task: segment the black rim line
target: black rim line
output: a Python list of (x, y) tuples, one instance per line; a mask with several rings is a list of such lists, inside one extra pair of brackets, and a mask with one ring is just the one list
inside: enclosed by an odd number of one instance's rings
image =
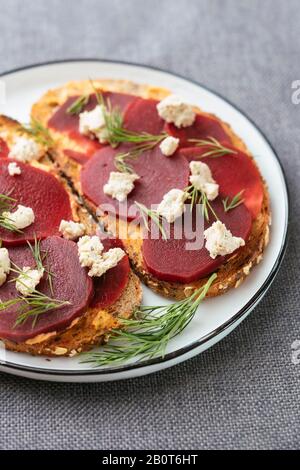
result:
[(275, 261), (272, 269), (264, 283), (256, 293), (241, 310), (236, 313), (233, 317), (205, 336), (189, 345), (171, 353), (166, 354), (164, 358), (158, 358), (113, 368), (84, 370), (73, 371), (56, 369), (46, 369), (38, 367), (16, 365), (10, 362), (0, 363), (0, 367), (4, 372), (5, 369), (29, 372), (39, 375), (79, 377), (84, 376), (107, 375), (114, 375), (119, 373), (151, 366), (156, 364), (165, 363), (182, 356), (206, 343), (227, 330), (250, 310), (255, 307), (270, 287), (278, 271), (286, 252), (288, 236), (289, 214), (290, 199), (285, 172), (277, 153), (267, 137), (258, 127), (254, 121), (237, 106), (218, 92), (215, 91), (203, 84), (174, 72), (170, 72), (161, 68), (149, 65), (119, 60), (115, 60), (91, 58), (73, 58), (69, 59), (48, 61), (16, 68), (0, 74), (0, 77), (8, 76), (18, 72), (24, 71), (39, 67), (68, 63), (85, 62), (92, 62), (117, 64), (121, 64), (145, 68), (175, 76), (190, 82), (208, 91), (217, 96), (230, 105), (245, 117), (263, 137), (271, 149), (281, 170), (287, 196), (286, 206), (287, 214), (285, 225), (285, 232), (279, 254)]

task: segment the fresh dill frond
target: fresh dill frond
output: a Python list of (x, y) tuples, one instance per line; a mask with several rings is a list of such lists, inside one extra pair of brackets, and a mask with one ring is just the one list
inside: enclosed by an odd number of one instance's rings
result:
[(204, 286), (194, 291), (192, 295), (186, 299), (168, 305), (158, 306), (142, 306), (136, 310), (133, 319), (126, 320), (119, 317), (120, 326), (126, 329), (118, 329), (112, 330), (112, 335), (108, 345), (104, 347), (102, 351), (98, 352), (85, 353), (82, 363), (87, 363), (94, 367), (98, 367), (112, 365), (112, 366), (121, 364), (129, 360), (134, 360), (138, 362), (156, 357), (164, 357), (167, 346), (170, 340), (179, 334), (184, 330), (194, 317), (200, 304), (206, 296), (209, 289), (217, 277), (217, 274), (212, 274)]
[(84, 94), (77, 99), (69, 106), (67, 110), (67, 114), (72, 115), (79, 115), (87, 104), (88, 104), (90, 96), (88, 94)]
[(44, 146), (48, 147), (52, 147), (54, 144), (54, 142), (50, 134), (49, 130), (45, 127), (37, 120), (33, 118), (32, 118), (30, 123), (29, 124), (25, 124), (22, 126), (22, 130), (32, 136), (36, 142)]
[(186, 194), (186, 201), (190, 201), (190, 211), (192, 211), (194, 207), (198, 204), (202, 206), (201, 209), (202, 214), (208, 222), (209, 220), (209, 213), (211, 212), (215, 219), (219, 221), (219, 219), (217, 215), (209, 201), (205, 192), (197, 189), (194, 185), (190, 185), (184, 190)]
[[(71, 303), (68, 301), (64, 301), (52, 298), (42, 293), (35, 289), (32, 293), (27, 296), (20, 296), (22, 303), (20, 307), (18, 316), (15, 323), (15, 326), (18, 326), (26, 322), (28, 318), (33, 318), (32, 327), (34, 327), (36, 323), (39, 316), (50, 311), (51, 310), (55, 310)], [(3, 305), (0, 305), (1, 310)]]
[(237, 207), (244, 202), (244, 199), (242, 197), (244, 190), (242, 190), (238, 193), (230, 200), (229, 196), (222, 200), (225, 213)]
[[(45, 294), (36, 289), (35, 289), (26, 296), (20, 295), (13, 299), (11, 299), (5, 302), (0, 302), (0, 312), (6, 310), (13, 305), (20, 304), (18, 316), (15, 323), (15, 327), (21, 325), (29, 318), (33, 318), (32, 326), (34, 326), (39, 316), (52, 310), (54, 310), (66, 305), (70, 304), (70, 302), (56, 299)], [(35, 261), (37, 270), (47, 273), (51, 295), (53, 296), (52, 278), (53, 274), (44, 264), (46, 254), (42, 257), (40, 246), (40, 241), (35, 236), (35, 241), (34, 246), (27, 242)], [(19, 276), (9, 281), (10, 282), (15, 282), (17, 281), (27, 288), (26, 279), (30, 279), (30, 276), (14, 263), (12, 261), (10, 271), (15, 273)], [(25, 280), (23, 281), (18, 277), (21, 275)]]
[(139, 210), (145, 226), (148, 231), (150, 231), (149, 224), (149, 219), (152, 220), (155, 225), (156, 225), (164, 240), (167, 240), (167, 234), (164, 228), (162, 215), (161, 217), (156, 210), (153, 210), (149, 209), (144, 205), (135, 201), (135, 205), (137, 206)]
[(128, 162), (135, 160), (143, 153), (151, 150), (163, 140), (166, 136), (166, 134), (162, 134), (157, 136), (152, 135), (148, 135), (151, 140), (147, 143), (141, 143), (134, 146), (128, 151), (123, 153), (117, 154), (114, 160), (115, 167), (121, 172), (134, 173), (134, 169), (132, 167)]
[(13, 221), (6, 214), (6, 212), (8, 212), (12, 210), (16, 203), (15, 199), (9, 196), (4, 194), (0, 194), (0, 227), (13, 232), (22, 233), (22, 230), (18, 229)]
[(165, 132), (155, 135), (144, 132), (140, 133), (128, 130), (124, 126), (122, 113), (119, 108), (111, 106), (110, 100), (105, 101), (101, 92), (97, 90), (93, 82), (91, 80), (91, 84), (97, 99), (98, 103), (103, 109), (105, 124), (105, 137), (108, 143), (114, 148), (123, 143), (129, 143), (136, 144), (127, 152), (116, 155), (115, 165), (118, 170), (122, 172), (133, 172), (131, 166), (124, 161), (127, 159), (132, 159), (136, 158), (146, 151), (151, 150), (169, 135)]
[(208, 139), (189, 139), (188, 141), (199, 147), (208, 147), (208, 151), (201, 155), (201, 158), (208, 157), (214, 157), (212, 158), (220, 157), (226, 155), (233, 154), (237, 154), (237, 151), (234, 150), (226, 147), (219, 142), (218, 140), (213, 137), (209, 137)]

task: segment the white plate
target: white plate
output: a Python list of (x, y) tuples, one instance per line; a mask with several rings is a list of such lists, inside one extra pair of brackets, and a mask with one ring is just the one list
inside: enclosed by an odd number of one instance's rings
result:
[[(90, 78), (118, 78), (165, 87), (181, 95), (206, 111), (214, 113), (230, 124), (236, 133), (244, 140), (254, 156), (268, 185), (271, 197), (272, 215), (271, 240), (263, 261), (240, 287), (229, 292), (221, 297), (205, 301), (200, 307), (194, 319), (181, 335), (171, 341), (164, 359), (158, 359), (136, 364), (129, 364), (113, 369), (92, 369), (88, 366), (81, 364), (78, 358), (61, 358), (49, 359), (10, 352), (6, 352), (3, 348), (0, 352), (1, 370), (17, 375), (46, 380), (77, 382), (91, 382), (115, 380), (145, 375), (177, 364), (200, 353), (222, 339), (244, 319), (261, 299), (269, 287), (277, 272), (285, 250), (288, 221), (288, 196), (284, 175), (277, 156), (270, 144), (253, 122), (226, 100), (203, 86), (181, 77), (161, 70), (139, 65), (107, 61), (87, 60), (75, 60), (37, 65), (13, 71), (2, 75), (1, 80), (5, 84), (7, 99), (5, 105), (0, 106), (0, 111), (23, 122), (28, 122), (31, 104), (50, 88), (59, 86), (70, 80), (77, 80)], [(166, 303), (167, 301), (144, 287), (144, 303), (150, 305)]]

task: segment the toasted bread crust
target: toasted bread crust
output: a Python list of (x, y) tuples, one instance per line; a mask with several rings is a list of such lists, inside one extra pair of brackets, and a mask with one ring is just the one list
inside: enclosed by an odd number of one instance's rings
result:
[(127, 285), (121, 297), (112, 305), (106, 309), (95, 309), (89, 308), (85, 314), (75, 319), (69, 327), (61, 332), (51, 332), (47, 334), (38, 336), (22, 343), (15, 343), (11, 341), (3, 340), (7, 349), (18, 352), (25, 352), (33, 355), (58, 356), (67, 356), (71, 357), (81, 352), (89, 350), (93, 347), (105, 343), (109, 337), (109, 333), (112, 328), (118, 328), (120, 324), (117, 317), (129, 318), (134, 310), (140, 305), (142, 298), (142, 291), (140, 282), (136, 275), (131, 271)]
[[(142, 299), (142, 290), (140, 282), (137, 276), (132, 272), (130, 272), (128, 283), (121, 296), (113, 305), (106, 309), (102, 309), (88, 308), (86, 312), (71, 323), (67, 329), (60, 332), (55, 331), (37, 336), (21, 343), (16, 343), (4, 339), (2, 340), (8, 350), (29, 353), (33, 355), (60, 356), (73, 356), (78, 353), (92, 348), (93, 346), (101, 344), (107, 340), (110, 330), (119, 326), (117, 316), (128, 318), (140, 304)], [(69, 196), (74, 221), (85, 223), (87, 234), (91, 235), (96, 233), (97, 224), (82, 202), (77, 196), (72, 189), (69, 182), (52, 159), (51, 155), (47, 152), (47, 148), (44, 148), (45, 154), (39, 161), (35, 161), (30, 164), (52, 174), (62, 183)], [(11, 145), (15, 136), (24, 134), (20, 129), (20, 123), (6, 116), (0, 116), (0, 137), (3, 137)]]
[[(244, 247), (226, 261), (217, 271), (218, 275), (217, 281), (211, 286), (208, 292), (208, 297), (223, 294), (231, 288), (237, 288), (249, 274), (252, 268), (262, 260), (264, 250), (269, 241), (270, 209), (269, 197), (266, 185), (262, 178), (262, 183), (264, 187), (264, 197), (261, 212), (253, 223), (251, 234)], [(135, 239), (128, 235), (126, 223), (119, 222), (117, 229), (119, 234), (123, 233), (123, 241), (131, 262), (133, 269), (143, 282), (153, 290), (169, 298), (181, 299), (191, 295), (193, 291), (206, 283), (207, 277), (195, 282), (186, 284), (160, 281), (147, 271), (143, 261), (142, 252), (142, 239), (139, 233), (135, 233)], [(87, 81), (71, 82), (60, 88), (48, 92), (32, 107), (32, 117), (39, 120), (46, 126), (49, 119), (57, 108), (63, 104), (67, 98), (73, 95), (91, 92), (91, 84)], [(79, 151), (83, 149), (65, 135), (50, 130), (52, 136), (56, 142), (56, 149), (53, 157), (62, 171), (72, 182), (77, 191), (82, 195), (80, 181), (80, 170), (81, 166), (64, 155), (63, 149), (68, 148)], [(168, 90), (117, 80), (95, 80), (94, 84), (98, 88), (103, 90), (130, 93), (146, 98), (152, 98), (160, 100), (170, 94)], [(220, 123), (231, 138), (233, 145), (248, 155), (257, 166), (251, 154), (240, 137), (235, 134), (230, 125), (219, 119), (215, 115), (204, 112), (198, 108), (194, 108), (197, 113), (214, 118)], [(99, 218), (108, 231), (115, 233), (116, 226), (112, 229), (109, 217), (105, 216)], [(92, 214), (96, 214), (96, 206), (82, 196), (87, 208)]]

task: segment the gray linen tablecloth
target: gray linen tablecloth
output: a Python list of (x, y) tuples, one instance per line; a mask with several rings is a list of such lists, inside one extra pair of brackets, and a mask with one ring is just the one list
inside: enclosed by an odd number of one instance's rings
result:
[(292, 82), (300, 78), (300, 5), (298, 0), (215, 0), (211, 1), (183, 0), (38, 0), (0, 0), (0, 72), (24, 65), (49, 60), (82, 57), (96, 57), (141, 62), (177, 72), (205, 84), (226, 96), (247, 113), (267, 135), (277, 151), (286, 171), (291, 197), (290, 243), (284, 263), (270, 291), (253, 313), (233, 334), (204, 354), (181, 365), (151, 376), (121, 382), (98, 384), (61, 384), (37, 382), (0, 374), (1, 427), (0, 448), (11, 449), (126, 449), (261, 448), (299, 448), (300, 396), (299, 388), (300, 364), (293, 364), (291, 344), (300, 337), (299, 308), (299, 250), (300, 174), (299, 143), (300, 105), (291, 104)]

